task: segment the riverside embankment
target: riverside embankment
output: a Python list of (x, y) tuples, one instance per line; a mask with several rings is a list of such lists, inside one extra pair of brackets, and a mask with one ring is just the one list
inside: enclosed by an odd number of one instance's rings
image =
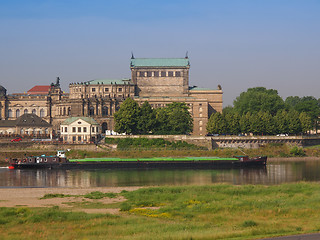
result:
[(175, 147), (175, 149), (164, 145), (162, 146), (157, 146), (141, 147), (141, 145), (131, 145), (124, 149), (117, 149), (117, 144), (101, 144), (97, 145), (93, 144), (61, 144), (57, 143), (53, 144), (45, 143), (20, 142), (18, 143), (0, 143), (0, 162), (5, 162), (5, 158), (11, 158), (22, 157), (32, 155), (51, 154), (55, 154), (57, 150), (68, 150), (67, 155), (68, 158), (99, 157), (121, 157), (125, 158), (134, 157), (166, 157), (203, 156), (211, 156), (230, 157), (236, 155), (241, 155), (245, 154), (251, 156), (263, 155), (268, 156), (270, 162), (273, 158), (281, 159), (286, 161), (303, 159), (303, 161), (316, 159), (320, 158), (320, 146), (302, 147), (298, 147), (294, 145), (290, 145), (285, 143), (269, 143), (262, 145), (258, 148), (251, 148), (247, 149), (239, 148), (217, 148), (210, 150), (206, 150), (187, 147)]

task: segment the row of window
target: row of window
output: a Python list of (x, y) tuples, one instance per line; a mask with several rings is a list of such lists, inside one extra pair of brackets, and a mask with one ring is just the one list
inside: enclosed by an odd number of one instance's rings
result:
[(22, 135), (26, 134), (27, 135), (31, 134), (34, 135), (42, 135), (43, 133), (45, 134), (49, 134), (49, 129), (47, 128), (44, 129), (44, 133), (42, 129), (38, 129), (38, 130), (34, 128), (32, 129), (25, 129), (21, 128), (20, 130), (20, 134)]
[[(92, 87), (91, 90), (91, 92), (96, 92), (96, 88), (94, 87)], [(109, 88), (104, 88), (105, 93), (106, 92), (109, 92)], [(123, 88), (118, 88), (118, 92), (122, 92), (123, 90)]]
[(65, 115), (70, 116), (71, 114), (71, 107), (65, 108), (67, 107), (63, 107), (63, 109), (61, 106), (60, 111), (60, 116), (67, 116)]
[[(72, 127), (72, 132), (75, 133), (87, 133), (87, 127)], [(99, 132), (99, 127), (92, 127), (91, 130), (92, 133)], [(68, 127), (61, 127), (61, 131), (63, 134), (63, 132), (67, 133), (68, 131)]]
[[(15, 117), (17, 118), (21, 116), (21, 112), (22, 112), (20, 109), (17, 109), (15, 112)], [(14, 117), (13, 114), (13, 112), (10, 108), (8, 111), (8, 117), (10, 118)], [(45, 113), (44, 109), (42, 109), (38, 112), (40, 113), (40, 117), (45, 117)], [(34, 109), (30, 112), (33, 114), (37, 115), (37, 111), (38, 110)], [(27, 108), (23, 111), (23, 114), (27, 114), (29, 113)]]
[(181, 77), (182, 75), (180, 71), (159, 71), (161, 72), (157, 71), (140, 71), (139, 74), (140, 77)]
[[(114, 92), (114, 89), (116, 88), (111, 88), (111, 89), (107, 87), (105, 87), (104, 90), (104, 92), (110, 92), (108, 91), (113, 92)], [(95, 87), (91, 87), (91, 92), (98, 92), (98, 89)], [(81, 88), (72, 88), (74, 89), (73, 92), (80, 92), (82, 91)], [(119, 92), (123, 92), (123, 88), (121, 87), (120, 87), (116, 89), (118, 93)]]

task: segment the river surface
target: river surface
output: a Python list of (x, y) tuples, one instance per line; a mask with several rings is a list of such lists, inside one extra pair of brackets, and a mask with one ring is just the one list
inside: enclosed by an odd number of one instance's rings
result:
[(4, 166), (0, 168), (0, 188), (33, 187), (42, 187), (46, 188), (55, 187), (101, 187), (134, 186), (150, 186), (173, 185), (203, 185), (215, 183), (226, 183), (238, 185), (245, 184), (259, 184), (268, 185), (297, 182), (302, 181), (315, 181), (320, 182), (320, 161), (301, 161), (293, 162), (271, 162), (264, 168), (230, 169), (216, 170), (208, 169), (204, 170), (180, 169), (144, 169), (140, 170), (136, 169), (121, 169), (73, 170), (54, 170), (40, 169), (10, 170)]

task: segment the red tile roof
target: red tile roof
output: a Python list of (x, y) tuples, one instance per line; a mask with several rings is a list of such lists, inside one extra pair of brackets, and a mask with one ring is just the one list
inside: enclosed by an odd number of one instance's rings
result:
[(29, 94), (48, 94), (49, 91), (51, 87), (50, 85), (39, 85), (35, 86), (26, 92)]

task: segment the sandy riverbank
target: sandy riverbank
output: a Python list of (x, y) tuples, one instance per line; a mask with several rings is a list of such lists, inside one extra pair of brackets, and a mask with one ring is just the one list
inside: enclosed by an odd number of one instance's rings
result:
[[(140, 187), (103, 187), (101, 188), (0, 188), (0, 207), (48, 207), (57, 206), (68, 209), (75, 210), (71, 203), (80, 203), (84, 201), (91, 202), (96, 202), (104, 204), (108, 204), (121, 202), (125, 200), (123, 197), (110, 198), (94, 199), (94, 200), (82, 197), (66, 197), (62, 198), (40, 199), (46, 194), (53, 194), (76, 195), (84, 195), (91, 192), (98, 191), (105, 193), (111, 192), (114, 193), (119, 193), (124, 190), (129, 191), (133, 191), (138, 189)], [(80, 209), (83, 211), (90, 213), (117, 213), (118, 209), (111, 208), (109, 209), (105, 208), (101, 209), (94, 208), (96, 209)]]

